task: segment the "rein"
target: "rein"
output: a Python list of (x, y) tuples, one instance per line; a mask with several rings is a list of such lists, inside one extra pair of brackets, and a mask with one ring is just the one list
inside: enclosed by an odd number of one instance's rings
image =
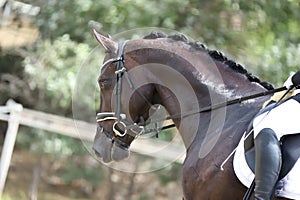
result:
[[(284, 90), (288, 90), (288, 88), (284, 86), (279, 88), (258, 93), (243, 97), (241, 97), (214, 105), (211, 105), (201, 108), (198, 110), (187, 111), (186, 113), (179, 113), (172, 115), (159, 119), (153, 120), (149, 123), (138, 124), (130, 122), (126, 119), (126, 114), (121, 113), (121, 105), (122, 83), (123, 74), (124, 75), (131, 89), (135, 89), (134, 85), (130, 78), (128, 74), (125, 66), (124, 53), (124, 48), (127, 41), (118, 43), (118, 50), (117, 57), (110, 59), (103, 63), (102, 67), (109, 65), (113, 63), (117, 63), (117, 67), (115, 72), (116, 76), (116, 89), (115, 93), (116, 97), (116, 112), (107, 112), (97, 113), (96, 119), (98, 123), (108, 120), (115, 120), (115, 123), (113, 125), (114, 136), (111, 137), (113, 141), (118, 137), (122, 137), (126, 135), (128, 130), (133, 131), (136, 135), (133, 137), (143, 134), (156, 133), (156, 137), (160, 131), (168, 129), (175, 127), (175, 124), (172, 124), (160, 127), (157, 126), (157, 123), (167, 120), (174, 119), (183, 118), (200, 113), (207, 112), (214, 110), (234, 104), (241, 103), (241, 102), (260, 97), (276, 93)], [(137, 90), (138, 93), (144, 100), (148, 105), (152, 106), (148, 99), (141, 93)], [(150, 124), (154, 124), (155, 128), (150, 129), (146, 130), (144, 126)], [(294, 87), (299, 90), (300, 86)]]
[[(204, 107), (199, 109), (200, 110), (191, 111), (181, 114), (180, 113), (168, 116), (165, 118), (159, 119), (155, 121), (155, 122), (173, 119), (184, 118), (195, 114), (212, 111), (220, 108), (235, 104), (252, 99), (268, 95), (273, 94), (277, 92), (283, 91), (289, 89), (285, 86), (271, 90), (266, 91), (247, 96), (241, 97), (224, 102), (217, 104)], [(171, 125), (164, 126), (160, 128), (159, 127), (159, 131), (175, 127), (175, 124), (169, 124)], [(298, 86), (295, 88), (299, 90), (300, 86)], [(153, 133), (153, 129), (150, 130), (150, 132), (152, 131)], [(148, 133), (148, 131), (144, 132), (147, 133)]]

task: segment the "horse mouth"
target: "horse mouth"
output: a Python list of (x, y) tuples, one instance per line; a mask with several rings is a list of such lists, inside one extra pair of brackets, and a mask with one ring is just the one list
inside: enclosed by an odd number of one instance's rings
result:
[(113, 161), (120, 161), (125, 159), (129, 157), (129, 152), (128, 148), (125, 148), (117, 143), (119, 142), (114, 142), (113, 139), (108, 136), (114, 134), (104, 130), (102, 127), (98, 127), (97, 130), (93, 145), (93, 150), (95, 154), (98, 158), (101, 158), (104, 163), (109, 163)]

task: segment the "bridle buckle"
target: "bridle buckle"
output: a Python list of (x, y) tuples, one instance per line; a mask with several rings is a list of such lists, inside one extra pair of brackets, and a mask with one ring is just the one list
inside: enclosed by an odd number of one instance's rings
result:
[[(121, 121), (116, 121), (113, 125), (113, 132), (114, 132), (116, 137), (124, 137), (127, 133), (127, 128), (125, 123)], [(123, 133), (119, 130), (122, 129), (118, 126), (122, 126), (123, 129), (124, 127), (124, 131)]]
[(125, 72), (127, 70), (125, 69), (127, 68), (123, 67), (120, 69), (115, 71), (116, 76), (117, 74), (121, 74)]

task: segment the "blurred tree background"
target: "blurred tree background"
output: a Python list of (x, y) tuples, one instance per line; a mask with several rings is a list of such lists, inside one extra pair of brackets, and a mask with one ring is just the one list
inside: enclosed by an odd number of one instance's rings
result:
[[(276, 86), (281, 86), (290, 73), (299, 69), (300, 57), (300, 0), (294, 0), (212, 0), (208, 1), (200, 0), (155, 0), (151, 1), (141, 0), (111, 0), (107, 1), (79, 0), (74, 1), (70, 0), (25, 0), (21, 1), (9, 0), (1, 0), (0, 57), (0, 102), (2, 106), (10, 97), (27, 107), (68, 117), (72, 117), (72, 90), (74, 86), (76, 75), (83, 61), (97, 44), (91, 33), (92, 26), (104, 33), (113, 35), (131, 29), (149, 27), (155, 27), (175, 30), (203, 43), (210, 48), (220, 50), (236, 61), (245, 65), (247, 69), (261, 78), (272, 83)], [(21, 150), (28, 149), (43, 161), (45, 155), (51, 156), (52, 162), (62, 159), (66, 162), (64, 167), (51, 164), (52, 168), (62, 169), (59, 172), (65, 183), (70, 183), (74, 180), (82, 180), (78, 174), (82, 174), (91, 187), (85, 190), (85, 195), (91, 199), (95, 198), (96, 188), (107, 179), (106, 174), (114, 173), (96, 165), (87, 166), (77, 160), (79, 156), (84, 156), (86, 152), (79, 141), (54, 134), (45, 134), (43, 131), (21, 127), (17, 140), (16, 148)], [(175, 164), (157, 173), (161, 184), (179, 179), (180, 167)], [(144, 193), (140, 196), (132, 197), (126, 193), (124, 199), (150, 199), (149, 193)], [(4, 135), (6, 124), (0, 122), (0, 132)], [(75, 198), (79, 195), (74, 191), (67, 195)], [(110, 182), (105, 184), (115, 184), (109, 177)], [(18, 194), (19, 199), (25, 194)], [(57, 148), (49, 148), (56, 145)], [(129, 180), (136, 178), (131, 176)]]

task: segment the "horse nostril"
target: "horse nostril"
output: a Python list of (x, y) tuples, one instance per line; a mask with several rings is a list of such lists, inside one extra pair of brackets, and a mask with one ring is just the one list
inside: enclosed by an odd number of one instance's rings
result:
[(130, 153), (128, 149), (129, 148), (123, 148), (115, 144), (116, 145), (113, 145), (112, 155), (112, 159), (115, 161), (118, 161), (128, 158)]
[(92, 149), (94, 153), (97, 157), (102, 158), (104, 154), (103, 148), (100, 148), (102, 147), (98, 144), (95, 144), (94, 142)]
[(104, 129), (101, 125), (97, 124), (97, 133), (103, 133), (104, 131)]
[(95, 149), (93, 147), (93, 151), (96, 156), (100, 158), (102, 157), (100, 153)]
[(109, 161), (110, 163), (112, 159), (111, 156), (112, 144), (112, 140), (105, 135), (106, 134), (101, 133), (97, 133), (94, 140), (93, 147), (92, 146), (94, 154), (95, 153), (94, 155), (98, 157), (96, 158), (101, 158), (103, 162), (108, 163)]

